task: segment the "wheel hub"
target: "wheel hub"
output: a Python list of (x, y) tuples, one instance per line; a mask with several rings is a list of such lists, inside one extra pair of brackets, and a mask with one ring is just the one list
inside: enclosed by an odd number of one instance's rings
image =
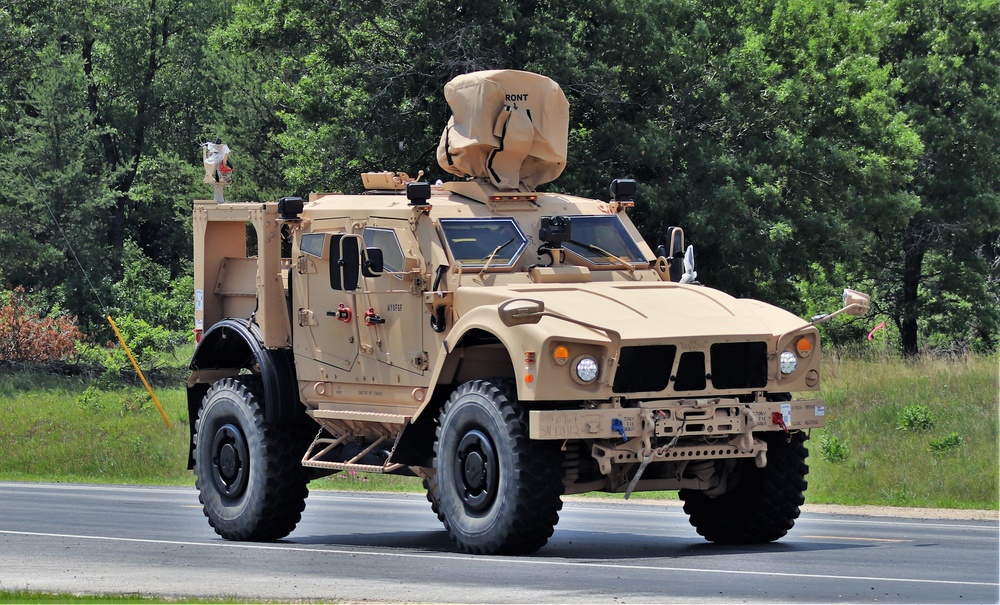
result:
[(245, 490), (248, 482), (249, 472), (249, 450), (244, 437), (239, 428), (231, 424), (225, 424), (217, 430), (213, 440), (212, 454), (213, 479), (216, 487), (221, 494), (231, 497), (239, 497)]
[(482, 490), (485, 484), (486, 476), (486, 468), (481, 452), (470, 452), (465, 461), (465, 482), (471, 489)]
[(219, 466), (220, 474), (225, 482), (231, 483), (235, 478), (239, 469), (239, 461), (238, 456), (233, 445), (227, 443), (221, 448)]
[(484, 433), (478, 430), (470, 430), (461, 440), (456, 451), (454, 463), (455, 486), (465, 506), (474, 511), (486, 510), (495, 500), (499, 478), (499, 463), (492, 443)]

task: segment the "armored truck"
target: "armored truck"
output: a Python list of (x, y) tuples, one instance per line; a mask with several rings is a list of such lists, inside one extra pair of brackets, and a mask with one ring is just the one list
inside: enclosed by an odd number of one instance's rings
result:
[[(628, 217), (637, 197), (634, 180), (613, 180), (607, 201), (537, 190), (565, 168), (569, 107), (559, 85), (543, 75), (504, 70), (465, 74), (446, 84), (445, 94), (453, 114), (441, 138), (437, 157), (449, 180), (433, 184), (392, 171), (362, 174), (364, 194), (315, 194), (262, 203), (225, 201), (223, 189), (232, 178), (227, 147), (219, 142), (206, 148), (206, 180), (216, 187), (215, 199), (194, 203), (195, 329), (198, 341), (187, 386), (191, 431), (189, 459), (206, 516), (218, 535), (230, 540), (278, 540), (291, 532), (302, 517), (310, 480), (344, 470), (422, 477), (428, 501), (458, 549), (475, 554), (527, 554), (544, 546), (556, 527), (563, 495), (600, 491), (619, 493), (677, 490), (693, 527), (708, 541), (755, 544), (779, 539), (794, 525), (806, 487), (808, 430), (825, 425), (825, 402), (807, 396), (820, 388), (820, 338), (815, 324), (761, 301), (738, 299), (697, 282), (692, 250), (678, 227), (653, 250)], [(841, 313), (863, 315), (870, 303), (865, 295), (846, 289)]]

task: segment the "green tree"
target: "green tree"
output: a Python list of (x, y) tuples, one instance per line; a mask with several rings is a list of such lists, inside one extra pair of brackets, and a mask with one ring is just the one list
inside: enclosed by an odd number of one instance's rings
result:
[[(122, 272), (123, 243), (130, 238), (175, 275), (186, 270), (190, 254), (190, 202), (196, 191), (202, 124), (219, 121), (221, 90), (216, 64), (206, 50), (207, 34), (227, 13), (224, 6), (205, 0), (11, 0), (0, 7), (0, 60), (5, 68), (0, 76), (11, 92), (0, 104), (0, 122), (4, 127), (3, 155), (10, 160), (0, 166), (0, 215), (6, 219), (0, 229), (0, 252), (4, 253), (0, 281), (45, 287), (86, 325), (92, 318), (104, 324), (94, 290), (83, 285), (88, 275), (106, 303), (110, 285)], [(83, 267), (77, 267), (66, 246), (75, 249)], [(25, 217), (33, 217), (35, 225), (24, 229)], [(53, 216), (47, 216), (43, 202), (48, 200)]]
[(1000, 293), (997, 262), (1000, 257), (1000, 158), (995, 151), (1000, 145), (1000, 12), (995, 0), (947, 0), (936, 4), (889, 3), (900, 26), (891, 32), (882, 58), (904, 84), (897, 92), (898, 101), (924, 145), (918, 164), (912, 169), (912, 184), (909, 191), (919, 203), (905, 223), (881, 230), (879, 240), (870, 249), (871, 264), (882, 269), (877, 276), (884, 307), (899, 329), (904, 353), (913, 354), (936, 333), (945, 340), (974, 341), (993, 347), (1000, 324)]
[[(895, 321), (904, 351), (956, 341), (992, 346), (1000, 326), (1000, 207), (997, 193), (999, 18), (996, 0), (948, 0), (933, 6), (895, 0), (861, 3), (838, 0), (575, 0), (433, 0), (318, 3), (307, 0), (114, 0), (9, 0), (0, 6), (0, 83), (9, 94), (0, 100), (0, 256), (0, 281), (52, 290), (51, 299), (85, 318), (83, 274), (69, 259), (61, 234), (37, 217), (49, 206), (99, 289), (117, 307), (111, 284), (137, 283), (124, 264), (154, 262), (168, 273), (146, 266), (159, 283), (172, 283), (188, 269), (191, 198), (208, 195), (201, 183), (199, 142), (220, 137), (233, 148), (237, 174), (232, 199), (267, 199), (319, 190), (357, 192), (360, 172), (378, 170), (426, 171), (428, 180), (451, 178), (436, 166), (435, 150), (448, 113), (441, 89), (450, 78), (472, 70), (510, 68), (546, 73), (562, 85), (572, 105), (568, 170), (551, 188), (604, 198), (611, 178), (633, 177), (641, 181), (640, 205), (631, 212), (649, 241), (658, 243), (669, 225), (682, 225), (698, 249), (699, 277), (711, 285), (806, 311), (827, 308), (844, 280), (875, 292), (877, 310)], [(834, 339), (857, 339), (859, 326), (842, 326), (828, 333)]]
[(0, 280), (9, 284), (24, 286), (32, 292), (46, 291), (50, 307), (60, 306), (79, 316), (84, 329), (89, 328), (91, 318), (100, 317), (101, 309), (87, 283), (87, 275), (94, 275), (99, 288), (109, 249), (93, 238), (94, 232), (103, 232), (110, 217), (111, 198), (108, 192), (84, 99), (84, 73), (77, 57), (66, 53), (55, 43), (38, 50), (37, 77), (20, 84), (21, 101), (12, 108), (22, 115), (18, 121), (4, 125), (4, 145), (0, 150), (0, 162), (5, 168), (0, 185)]

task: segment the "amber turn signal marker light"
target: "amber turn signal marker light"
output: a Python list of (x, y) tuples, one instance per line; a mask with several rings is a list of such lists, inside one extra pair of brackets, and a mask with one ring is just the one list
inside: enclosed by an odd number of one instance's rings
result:
[(553, 352), (553, 357), (555, 362), (559, 365), (564, 365), (567, 363), (569, 356), (569, 351), (567, 347), (560, 345), (555, 348)]

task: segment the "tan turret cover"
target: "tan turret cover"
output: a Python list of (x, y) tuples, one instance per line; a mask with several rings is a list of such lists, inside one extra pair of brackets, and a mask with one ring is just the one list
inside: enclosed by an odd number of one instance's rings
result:
[(457, 176), (487, 178), (499, 189), (516, 189), (521, 181), (530, 188), (555, 180), (562, 172), (566, 165), (568, 129), (568, 103), (559, 85), (547, 77), (528, 72), (512, 70), (478, 71), (456, 77), (444, 86), (445, 97), (453, 113), (443, 134), (437, 151), (438, 161), (443, 169)]

